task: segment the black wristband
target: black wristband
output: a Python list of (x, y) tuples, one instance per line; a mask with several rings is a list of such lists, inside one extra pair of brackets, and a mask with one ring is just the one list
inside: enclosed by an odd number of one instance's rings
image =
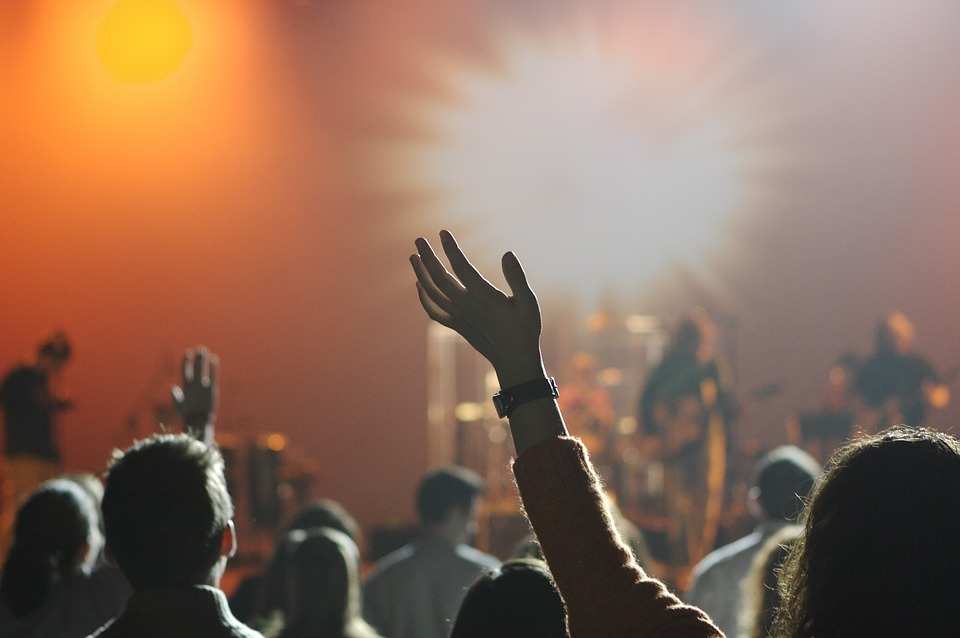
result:
[(551, 377), (532, 380), (500, 391), (492, 397), (494, 405), (500, 418), (509, 417), (516, 407), (525, 403), (535, 400), (547, 398), (558, 398), (559, 392), (555, 379)]

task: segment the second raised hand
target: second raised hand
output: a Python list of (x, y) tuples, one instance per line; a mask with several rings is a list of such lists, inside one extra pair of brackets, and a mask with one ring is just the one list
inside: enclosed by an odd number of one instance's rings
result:
[(418, 238), (415, 243), (418, 252), (410, 258), (417, 280), (418, 296), (426, 312), (433, 320), (458, 332), (495, 367), (502, 388), (507, 387), (544, 376), (540, 347), (541, 321), (540, 308), (535, 294), (529, 286), (521, 264), (511, 251), (502, 257), (503, 272), (513, 296), (508, 296), (486, 280), (468, 260), (451, 233), (443, 230), (440, 234), (441, 244), (454, 274), (447, 270), (425, 238)]

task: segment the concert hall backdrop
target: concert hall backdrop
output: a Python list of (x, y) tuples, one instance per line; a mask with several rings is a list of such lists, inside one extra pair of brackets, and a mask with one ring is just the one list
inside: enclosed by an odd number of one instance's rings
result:
[[(0, 103), (0, 266), (0, 367), (11, 367), (52, 330), (66, 330), (76, 355), (63, 380), (78, 406), (60, 424), (67, 465), (73, 469), (102, 469), (109, 450), (150, 429), (143, 416), (174, 378), (180, 351), (203, 342), (222, 356), (221, 427), (232, 434), (281, 431), (318, 463), (319, 491), (341, 500), (367, 524), (412, 520), (411, 491), (425, 464), (426, 328), (407, 261), (414, 236), (450, 227), (489, 272), (502, 250), (517, 250), (546, 303), (590, 308), (615, 298), (622, 308), (671, 320), (693, 305), (706, 305), (736, 334), (735, 366), (741, 390), (780, 381), (785, 391), (750, 415), (752, 424), (776, 440), (790, 411), (815, 406), (823, 374), (833, 358), (847, 350), (869, 351), (876, 320), (890, 309), (904, 310), (917, 323), (917, 346), (943, 371), (960, 363), (959, 161), (960, 157), (960, 8), (952, 1), (661, 2), (530, 0), (350, 2), (345, 0), (21, 0), (0, 3), (0, 59), (5, 60)], [(935, 419), (948, 427), (960, 414), (954, 405)]]

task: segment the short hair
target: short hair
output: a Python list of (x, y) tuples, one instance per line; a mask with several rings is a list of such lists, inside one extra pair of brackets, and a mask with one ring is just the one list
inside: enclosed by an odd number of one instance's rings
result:
[(425, 524), (436, 524), (446, 520), (450, 512), (456, 509), (469, 510), (476, 499), (483, 489), (483, 481), (476, 473), (465, 468), (452, 466), (427, 473), (420, 482), (416, 496), (416, 508), (421, 522)]
[(781, 446), (773, 450), (763, 457), (756, 469), (755, 485), (759, 492), (758, 501), (767, 517), (776, 520), (791, 521), (796, 519), (802, 511), (803, 501), (808, 495), (821, 471), (819, 463), (809, 454), (794, 446)]
[(515, 559), (504, 563), (502, 567), (482, 576), (471, 586), (462, 604), (450, 634), (451, 638), (484, 638), (488, 636), (497, 636), (503, 638), (567, 638), (566, 610), (561, 596), (545, 563), (532, 559)]
[(138, 442), (124, 452), (115, 451), (107, 476), (103, 504), (103, 512), (108, 550), (135, 589), (194, 585), (206, 577), (219, 558), (223, 534), (233, 516), (233, 504), (226, 487), (223, 459), (218, 449), (184, 434), (159, 434)]

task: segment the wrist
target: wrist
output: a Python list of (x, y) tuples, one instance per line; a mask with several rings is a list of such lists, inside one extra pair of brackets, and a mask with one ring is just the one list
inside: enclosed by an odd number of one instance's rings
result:
[(494, 366), (501, 389), (506, 389), (530, 381), (547, 377), (540, 353), (538, 351), (535, 356), (521, 357), (499, 362)]

